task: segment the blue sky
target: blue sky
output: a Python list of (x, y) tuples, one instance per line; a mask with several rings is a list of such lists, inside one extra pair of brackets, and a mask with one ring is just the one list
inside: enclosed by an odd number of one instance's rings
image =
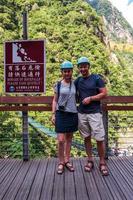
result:
[(133, 0), (110, 0), (108, 1), (112, 2), (113, 5), (121, 12), (122, 12), (123, 15), (133, 28)]
[(133, 1), (133, 0), (128, 0), (128, 5), (132, 3)]

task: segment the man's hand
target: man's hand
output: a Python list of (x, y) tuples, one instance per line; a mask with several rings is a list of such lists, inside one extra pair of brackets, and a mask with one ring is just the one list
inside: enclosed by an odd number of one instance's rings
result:
[(90, 103), (91, 101), (91, 97), (88, 97), (84, 98), (85, 99), (81, 102), (85, 105), (86, 105)]

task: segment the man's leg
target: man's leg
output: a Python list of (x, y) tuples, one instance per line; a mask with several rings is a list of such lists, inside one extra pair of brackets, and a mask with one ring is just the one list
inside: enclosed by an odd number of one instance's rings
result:
[(92, 153), (92, 147), (91, 140), (91, 136), (89, 136), (85, 138), (84, 141), (85, 145), (86, 153), (88, 157), (87, 164), (85, 166), (85, 171), (87, 172), (91, 172), (94, 166), (93, 162)]
[(92, 169), (94, 165), (93, 163), (92, 154), (92, 150), (91, 137), (90, 133), (91, 131), (90, 126), (88, 122), (88, 114), (82, 114), (78, 113), (78, 118), (79, 122), (78, 120), (79, 124), (78, 122), (79, 130), (81, 135), (84, 139), (85, 148), (88, 159), (87, 160), (87, 164), (85, 166), (85, 171), (90, 172)]
[(88, 160), (92, 160), (92, 147), (91, 140), (91, 136), (89, 136), (85, 138), (84, 141), (86, 151), (87, 157), (88, 155)]
[(97, 141), (97, 147), (100, 160), (100, 163), (105, 163), (105, 146), (104, 141)]
[(105, 176), (109, 174), (108, 171), (107, 166), (105, 160), (105, 146), (104, 141), (97, 141), (97, 144), (98, 152), (100, 160), (99, 164), (99, 168), (103, 176), (104, 175)]

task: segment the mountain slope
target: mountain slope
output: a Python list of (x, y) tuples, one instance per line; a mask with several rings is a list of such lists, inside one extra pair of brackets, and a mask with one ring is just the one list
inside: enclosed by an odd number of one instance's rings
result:
[(122, 15), (122, 13), (118, 11), (118, 9), (113, 6), (108, 0), (87, 0), (88, 3), (94, 8), (95, 8), (98, 14), (103, 17), (103, 20), (106, 26), (106, 30), (110, 39), (117, 41), (125, 42), (129, 43), (133, 43), (133, 29)]

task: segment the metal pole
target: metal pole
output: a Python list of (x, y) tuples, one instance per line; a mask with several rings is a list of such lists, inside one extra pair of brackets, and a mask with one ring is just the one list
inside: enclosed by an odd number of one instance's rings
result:
[[(24, 127), (22, 127), (23, 131), (23, 161), (28, 161), (29, 159), (29, 141), (28, 126), (28, 111), (22, 111), (22, 118), (23, 122), (22, 126)], [(26, 40), (28, 39), (27, 22), (27, 11), (24, 11), (23, 14), (23, 39)], [(23, 106), (28, 106), (28, 104), (23, 104)]]
[(28, 126), (28, 112), (27, 111), (23, 111), (22, 113), (23, 127), (23, 161), (28, 161), (29, 159), (29, 141)]
[(23, 11), (23, 39), (26, 40), (28, 39), (28, 34), (27, 21), (27, 11)]
[(108, 159), (108, 111), (107, 110), (103, 110), (103, 123), (105, 131), (105, 159)]

